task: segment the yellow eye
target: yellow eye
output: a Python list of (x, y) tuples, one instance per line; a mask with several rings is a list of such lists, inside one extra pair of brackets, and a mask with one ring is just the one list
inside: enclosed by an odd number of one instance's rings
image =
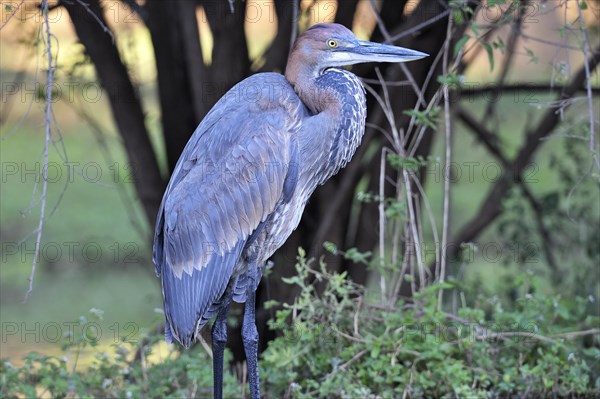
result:
[(330, 38), (327, 42), (328, 47), (333, 48), (337, 48), (338, 46), (338, 42), (335, 40), (331, 39)]

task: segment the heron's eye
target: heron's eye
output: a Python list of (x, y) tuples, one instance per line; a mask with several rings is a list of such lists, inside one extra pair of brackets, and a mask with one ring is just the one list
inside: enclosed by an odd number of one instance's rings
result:
[(337, 41), (333, 39), (329, 39), (327, 42), (328, 47), (332, 48), (336, 48), (338, 47), (338, 43)]

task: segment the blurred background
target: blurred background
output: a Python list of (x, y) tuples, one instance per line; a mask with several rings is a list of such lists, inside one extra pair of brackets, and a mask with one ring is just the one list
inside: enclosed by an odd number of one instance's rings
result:
[[(448, 30), (448, 15), (452, 15), (450, 59), (455, 60), (451, 94), (453, 162), (445, 163), (444, 118), (426, 116), (425, 131), (412, 159), (429, 202), (417, 201), (423, 220), (436, 219), (439, 238), (442, 232), (444, 181), (450, 180), (452, 199), (449, 211), (448, 268), (446, 277), (510, 300), (512, 294), (503, 285), (521, 272), (538, 276), (545, 292), (589, 298), (585, 312), (597, 316), (600, 291), (598, 158), (590, 153), (590, 135), (598, 137), (598, 73), (595, 65), (589, 70), (593, 105), (589, 105), (583, 60), (597, 58), (599, 2), (591, 1), (581, 8), (573, 1), (489, 2), (479, 5), (394, 0), (300, 1), (233, 0), (233, 14), (227, 0), (171, 1), (144, 0), (48, 2), (54, 77), (50, 117), (47, 113), (47, 31), (38, 1), (2, 1), (0, 38), (1, 108), (1, 164), (0, 221), (1, 225), (0, 310), (2, 326), (1, 356), (18, 365), (27, 351), (60, 354), (59, 337), (70, 331), (97, 335), (101, 349), (121, 338), (135, 339), (163, 325), (160, 282), (155, 276), (151, 256), (153, 220), (171, 169), (192, 131), (217, 99), (239, 80), (258, 71), (283, 71), (295, 26), (301, 31), (318, 22), (340, 22), (353, 29), (359, 38), (381, 41), (400, 35), (394, 43), (433, 55), (406, 67), (380, 66), (388, 85), (396, 126), (406, 130), (415, 116), (402, 111), (413, 109), (418, 99), (407, 76), (420, 88), (429, 80), (420, 110), (433, 99), (443, 81), (440, 60)], [(367, 197), (379, 194), (380, 154), (387, 141), (376, 129), (391, 130), (379, 104), (370, 95), (368, 128), (364, 144), (350, 166), (315, 194), (296, 233), (275, 257), (275, 267), (259, 288), (260, 303), (270, 300), (293, 302), (293, 292), (280, 284), (281, 277), (292, 275), (298, 246), (305, 247), (310, 257), (323, 257), (332, 270), (345, 271), (357, 282), (378, 288), (380, 271), (322, 246), (326, 240), (342, 251), (376, 252), (379, 244), (378, 201)], [(439, 245), (428, 222), (422, 222), (423, 258), (432, 267), (427, 279), (436, 280), (435, 250)], [(44, 176), (48, 179), (45, 214), (33, 289), (24, 303), (35, 256)], [(377, 93), (383, 93), (373, 64), (351, 68)], [(48, 164), (44, 162), (46, 119), (52, 125)], [(264, 310), (258, 316), (265, 342), (273, 336), (263, 327), (272, 313)], [(104, 316), (86, 324), (72, 324), (91, 311)], [(88, 348), (79, 363), (84, 366), (98, 348)], [(411, 297), (409, 283), (400, 294)], [(595, 131), (590, 132), (590, 112)], [(392, 169), (387, 176), (396, 181)]]

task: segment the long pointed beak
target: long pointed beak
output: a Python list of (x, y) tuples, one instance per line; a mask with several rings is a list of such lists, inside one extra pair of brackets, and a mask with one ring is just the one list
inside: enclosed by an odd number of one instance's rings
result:
[(366, 41), (359, 41), (359, 46), (352, 48), (349, 53), (353, 59), (361, 60), (357, 62), (388, 62), (392, 63), (414, 61), (429, 56), (428, 54), (414, 50), (400, 47), (382, 44)]

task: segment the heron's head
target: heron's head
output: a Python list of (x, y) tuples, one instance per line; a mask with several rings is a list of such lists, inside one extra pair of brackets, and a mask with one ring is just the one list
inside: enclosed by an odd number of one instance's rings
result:
[(319, 75), (329, 68), (341, 67), (366, 62), (386, 62), (393, 63), (417, 60), (428, 56), (428, 54), (400, 47), (360, 40), (347, 28), (339, 24), (317, 24), (305, 31), (296, 41), (291, 50), (286, 75), (290, 81), (294, 81), (301, 75)]

